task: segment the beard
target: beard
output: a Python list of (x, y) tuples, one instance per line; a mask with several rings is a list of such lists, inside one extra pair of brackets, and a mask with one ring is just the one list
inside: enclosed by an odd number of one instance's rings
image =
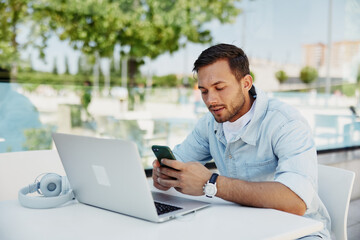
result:
[[(236, 120), (241, 117), (240, 113), (242, 109), (245, 104), (245, 98), (243, 94), (240, 94), (239, 98), (232, 102), (231, 101), (229, 105), (224, 104), (210, 105), (208, 108), (210, 112), (211, 112), (215, 119), (218, 123), (222, 123), (227, 121), (231, 121), (232, 122)], [(218, 114), (215, 111), (222, 108), (222, 112)]]

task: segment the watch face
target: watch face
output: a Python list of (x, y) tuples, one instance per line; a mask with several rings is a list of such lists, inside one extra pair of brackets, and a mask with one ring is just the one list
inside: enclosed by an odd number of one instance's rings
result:
[(213, 184), (207, 184), (205, 187), (205, 194), (210, 196), (214, 196), (216, 193), (216, 186)]

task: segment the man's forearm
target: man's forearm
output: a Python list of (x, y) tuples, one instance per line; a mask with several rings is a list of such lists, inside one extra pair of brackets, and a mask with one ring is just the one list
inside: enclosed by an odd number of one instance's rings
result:
[(216, 196), (226, 200), (248, 206), (266, 208), (271, 208), (295, 214), (303, 216), (306, 210), (306, 205), (302, 199), (286, 186), (278, 182), (248, 182), (237, 179), (229, 178), (223, 176), (219, 176), (217, 182), (217, 188), (218, 190)]

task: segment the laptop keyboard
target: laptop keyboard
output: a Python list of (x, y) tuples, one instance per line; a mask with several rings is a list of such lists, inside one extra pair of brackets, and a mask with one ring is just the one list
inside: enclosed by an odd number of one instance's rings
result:
[(162, 203), (158, 202), (154, 202), (157, 210), (158, 215), (160, 215), (174, 211), (181, 209), (182, 209), (182, 208), (175, 206)]

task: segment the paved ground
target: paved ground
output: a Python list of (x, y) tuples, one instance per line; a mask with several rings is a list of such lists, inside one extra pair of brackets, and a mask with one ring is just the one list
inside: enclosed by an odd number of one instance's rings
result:
[(349, 212), (348, 217), (348, 225), (347, 230), (348, 236), (348, 240), (359, 240), (360, 238), (360, 198), (350, 202)]

